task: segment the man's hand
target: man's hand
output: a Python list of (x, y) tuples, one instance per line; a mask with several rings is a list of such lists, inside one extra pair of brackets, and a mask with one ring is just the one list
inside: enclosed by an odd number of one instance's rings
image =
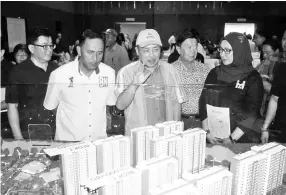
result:
[(140, 85), (145, 83), (152, 74), (151, 72), (147, 71), (143, 70), (145, 71), (135, 74), (133, 80), (133, 84)]
[(261, 136), (261, 141), (263, 144), (268, 143), (269, 136), (269, 132), (267, 131), (262, 131)]
[(226, 145), (228, 145), (233, 144), (231, 140), (229, 139), (231, 138), (224, 138), (223, 140), (223, 144)]
[(211, 133), (208, 133), (206, 136), (207, 140), (212, 144), (219, 144), (220, 142), (219, 143), (219, 139), (216, 138), (211, 135)]

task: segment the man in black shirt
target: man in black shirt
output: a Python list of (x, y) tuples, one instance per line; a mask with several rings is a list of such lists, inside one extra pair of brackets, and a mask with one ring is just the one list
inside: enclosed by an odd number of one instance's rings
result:
[(49, 111), (44, 109), (43, 104), (46, 92), (48, 80), (51, 72), (56, 69), (57, 65), (51, 62), (50, 61), (54, 47), (49, 29), (39, 28), (35, 28), (31, 33), (28, 42), (28, 47), (31, 53), (31, 57), (24, 62), (19, 66), (14, 67), (10, 73), (8, 84), (6, 90), (6, 101), (8, 105), (8, 119), (15, 139), (25, 139), (29, 138), (28, 129), (30, 124), (43, 124), (51, 126), (53, 132), (55, 126), (54, 123), (54, 115)]
[[(266, 143), (268, 142), (269, 134), (269, 128), (275, 130), (280, 131), (277, 136), (276, 141), (284, 143), (286, 142), (286, 123), (285, 119), (286, 113), (286, 85), (285, 81), (286, 67), (286, 63), (282, 62), (276, 64), (277, 68), (275, 72), (274, 79), (272, 84), (271, 93), (271, 97), (268, 105), (266, 117), (264, 123), (261, 128), (261, 139), (262, 143)], [(272, 121), (273, 121), (273, 125), (271, 125)]]

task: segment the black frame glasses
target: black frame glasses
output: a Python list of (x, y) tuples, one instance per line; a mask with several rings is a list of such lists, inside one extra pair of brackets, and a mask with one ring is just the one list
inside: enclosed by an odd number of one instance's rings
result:
[(228, 54), (232, 53), (230, 52), (234, 50), (230, 49), (226, 49), (228, 48), (223, 49), (222, 47), (218, 47), (217, 50), (219, 53), (225, 52), (223, 53)]
[(49, 47), (51, 50), (55, 49), (55, 44), (48, 45), (44, 45), (32, 44), (35, 46), (41, 47), (45, 50), (48, 50)]

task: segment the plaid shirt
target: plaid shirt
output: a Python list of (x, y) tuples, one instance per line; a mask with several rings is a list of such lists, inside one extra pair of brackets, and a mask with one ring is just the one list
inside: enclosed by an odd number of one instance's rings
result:
[[(165, 88), (166, 114), (166, 120), (174, 120), (175, 112), (178, 112), (173, 108), (177, 108), (176, 105), (184, 102), (188, 99), (183, 88), (181, 85), (181, 81), (178, 74), (176, 70), (172, 65), (160, 60), (158, 63), (158, 67), (162, 72)], [(146, 99), (145, 88), (142, 84), (136, 92), (133, 100), (129, 106), (125, 110), (125, 129), (126, 135), (130, 135), (130, 130), (137, 127), (141, 127), (149, 125), (147, 118), (147, 114)], [(144, 68), (140, 61), (136, 61), (122, 68), (119, 72), (117, 76), (117, 80), (115, 88), (115, 92), (118, 96), (132, 83), (134, 75), (135, 75), (139, 72), (143, 72)]]

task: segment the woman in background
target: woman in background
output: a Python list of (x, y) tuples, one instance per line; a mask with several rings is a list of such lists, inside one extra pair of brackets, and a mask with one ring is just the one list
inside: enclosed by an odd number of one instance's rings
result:
[[(254, 132), (253, 125), (259, 116), (259, 112), (263, 96), (263, 87), (262, 80), (259, 74), (252, 66), (252, 58), (249, 43), (246, 37), (240, 33), (230, 33), (221, 40), (218, 50), (222, 61), (222, 65), (216, 67), (211, 70), (206, 79), (203, 91), (200, 100), (200, 117), (202, 122), (202, 126), (207, 132), (207, 139), (210, 143), (215, 144), (222, 142), (224, 144), (232, 144), (238, 142), (255, 143), (260, 141), (260, 131)], [(228, 121), (222, 121), (226, 118), (229, 118), (230, 130), (230, 135), (216, 136), (213, 132), (222, 132)], [(227, 110), (225, 118), (219, 118), (217, 112), (210, 112), (210, 108), (217, 111), (221, 112), (222, 108), (226, 108)], [(211, 127), (209, 123), (215, 121)]]
[(276, 66), (275, 66), (278, 59), (279, 49), (279, 45), (277, 41), (272, 39), (268, 39), (263, 42), (262, 46), (263, 60), (255, 69), (257, 70), (261, 77), (263, 82), (264, 91), (264, 95), (262, 105), (260, 111), (261, 116), (265, 116), (267, 107), (270, 97), (270, 92), (272, 85), (273, 77), (275, 69)]
[(14, 47), (13, 54), (14, 60), (11, 62), (16, 65), (17, 64), (19, 64), (27, 59), (29, 55), (29, 52), (26, 44), (18, 44)]

